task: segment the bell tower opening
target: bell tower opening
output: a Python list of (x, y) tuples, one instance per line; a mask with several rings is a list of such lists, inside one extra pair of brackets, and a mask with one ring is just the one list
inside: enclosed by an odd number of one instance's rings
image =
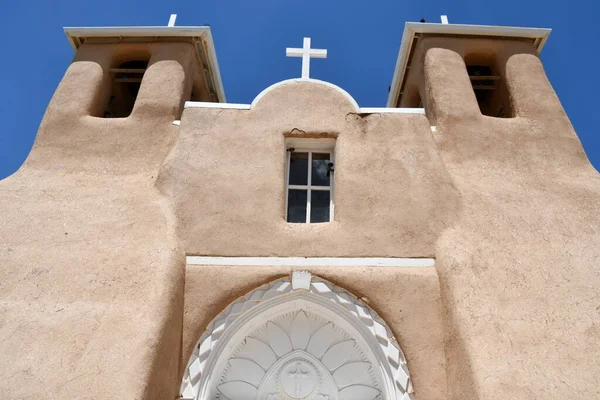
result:
[(419, 88), (416, 84), (407, 85), (404, 95), (405, 102), (402, 106), (409, 108), (422, 108), (424, 107), (422, 99), (420, 95)]
[(128, 117), (131, 113), (135, 104), (144, 74), (148, 66), (148, 60), (131, 60), (120, 64), (117, 68), (110, 68), (110, 76), (111, 82), (110, 95), (103, 116), (106, 118), (123, 118)]
[(513, 113), (510, 101), (510, 97), (505, 83), (498, 71), (499, 70), (494, 57), (487, 56), (479, 54), (468, 54), (465, 58), (466, 69), (479, 107), (482, 114), (487, 116), (499, 118), (509, 118), (513, 117)]
[[(440, 95), (452, 86), (457, 90), (464, 91), (453, 105), (458, 111), (461, 107), (462, 97), (467, 97), (468, 90), (473, 90), (482, 115), (497, 118), (514, 118), (516, 114), (507, 83), (506, 66), (507, 54), (514, 53), (540, 54), (550, 34), (550, 29), (455, 24), (449, 23), (446, 16), (442, 16), (441, 23), (407, 22), (405, 28), (389, 92), (387, 107), (394, 108), (424, 108), (431, 123), (435, 126), (436, 112), (440, 107)], [(425, 70), (426, 56), (430, 51), (446, 58), (427, 74)], [(459, 71), (466, 65), (469, 81), (454, 79), (463, 72)], [(437, 81), (436, 88), (431, 87), (433, 79)], [(459, 87), (470, 83), (470, 87)], [(440, 51), (445, 51), (445, 56), (441, 55)], [(464, 63), (459, 63), (459, 56)]]

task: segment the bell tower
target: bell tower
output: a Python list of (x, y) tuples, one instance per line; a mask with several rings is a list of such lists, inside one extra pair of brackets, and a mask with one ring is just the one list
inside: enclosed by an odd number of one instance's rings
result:
[[(60, 146), (60, 156), (69, 155), (70, 161), (82, 157), (107, 168), (121, 168), (118, 163), (108, 161), (113, 157), (123, 160), (139, 159), (141, 163), (154, 167), (159, 165), (169, 151), (177, 133), (176, 126), (181, 117), (185, 101), (192, 100), (217, 103), (226, 101), (210, 28), (206, 26), (193, 27), (175, 26), (174, 15), (168, 26), (98, 27), (69, 27), (63, 28), (75, 54), (47, 109), (33, 149)], [(77, 169), (88, 164), (73, 161), (73, 165), (61, 163), (63, 167)], [(36, 163), (38, 152), (32, 151), (27, 163)], [(145, 154), (140, 154), (138, 150), (149, 146)]]
[[(28, 271), (19, 258), (29, 242), (50, 244), (60, 239), (55, 251), (46, 252), (40, 265), (42, 272), (31, 287), (14, 273), (11, 281), (2, 280), (24, 296), (34, 296), (30, 290), (40, 290), (35, 307), (19, 307), (18, 315), (8, 317), (17, 324), (21, 315), (34, 324), (37, 340), (46, 357), (29, 348), (32, 358), (46, 360), (37, 368), (45, 378), (44, 390), (63, 397), (175, 399), (180, 381), (178, 371), (181, 322), (176, 306), (182, 302), (177, 252), (178, 245), (164, 198), (154, 185), (162, 165), (177, 139), (185, 101), (194, 100), (215, 104), (226, 102), (211, 33), (209, 26), (188, 27), (176, 26), (174, 16), (168, 26), (74, 27), (64, 28), (75, 54), (48, 106), (29, 157), (17, 173), (2, 181), (2, 194), (11, 193), (13, 185), (27, 185), (32, 191), (21, 199), (0, 198), (2, 210), (25, 221), (37, 221), (35, 233), (24, 228), (3, 232), (3, 237), (11, 237), (7, 245), (16, 250), (0, 263), (14, 271)], [(111, 356), (101, 356), (93, 350), (84, 354), (65, 342), (59, 345), (51, 337), (60, 337), (66, 341), (76, 337), (92, 342), (98, 339), (133, 338), (145, 345), (128, 347), (137, 349), (133, 359), (122, 347)], [(95, 365), (100, 370), (109, 371), (100, 384), (90, 376), (76, 388), (60, 384), (79, 374), (79, 365)], [(35, 386), (16, 383), (13, 390), (3, 387), (0, 391), (24, 398), (37, 397)], [(7, 359), (18, 359), (19, 345), (2, 348)], [(67, 311), (45, 316), (47, 308), (62, 303)], [(38, 219), (29, 216), (33, 209), (45, 217)], [(155, 367), (152, 360), (161, 360), (161, 367)], [(59, 333), (58, 326), (68, 330), (68, 334)], [(110, 333), (115, 326), (120, 326), (118, 334)], [(24, 382), (22, 374), (12, 382)], [(66, 367), (55, 368), (62, 361)], [(64, 352), (58, 347), (73, 349)]]
[[(64, 86), (77, 86), (81, 89), (69, 96), (74, 112), (99, 118), (117, 118), (138, 117), (145, 112), (151, 112), (155, 117), (159, 114), (179, 119), (185, 101), (225, 102), (225, 98), (209, 27), (176, 27), (174, 14), (168, 26), (144, 27), (65, 28), (65, 32), (76, 54), (74, 61), (65, 75)], [(62, 97), (60, 91), (56, 97)]]
[(302, 58), (302, 72), (265, 88), (248, 104), (226, 103), (209, 26), (177, 27), (173, 15), (167, 26), (64, 28), (75, 55), (47, 108), (31, 154), (18, 172), (0, 182), (0, 355), (0, 392), (11, 398), (186, 400), (469, 400), (593, 399), (600, 386), (599, 308), (600, 176), (591, 166), (538, 58), (551, 30), (438, 23), (406, 23), (387, 108), (363, 107), (343, 88), (310, 75), (310, 62), (329, 53), (305, 37), (302, 48), (287, 48), (285, 55)]
[[(468, 115), (472, 117), (512, 118), (523, 114), (527, 96), (536, 96), (540, 93), (518, 94), (521, 90), (515, 84), (519, 74), (524, 72), (536, 76), (523, 79), (530, 81), (535, 78), (546, 91), (550, 90), (538, 56), (550, 34), (550, 29), (503, 27), (449, 24), (446, 16), (442, 16), (442, 23), (406, 23), (404, 34), (387, 105), (389, 107), (424, 107), (430, 120), (434, 123), (438, 114)], [(537, 65), (536, 69), (525, 71), (516, 66), (518, 58)]]
[[(585, 301), (586, 291), (597, 270), (597, 263), (582, 260), (573, 248), (597, 239), (597, 233), (581, 232), (579, 215), (584, 215), (588, 226), (599, 222), (588, 222), (597, 207), (587, 199), (597, 195), (598, 174), (589, 163), (578, 138), (547, 76), (539, 56), (550, 33), (548, 29), (437, 23), (406, 23), (387, 105), (392, 108), (423, 107), (431, 127), (433, 142), (455, 188), (460, 192), (459, 216), (436, 243), (436, 269), (439, 275), (442, 295), (448, 390), (446, 398), (463, 399), (508, 397), (516, 399), (568, 396), (574, 386), (592, 390), (595, 378), (587, 366), (596, 353), (592, 341), (580, 346), (584, 336), (572, 328), (563, 333), (562, 323), (575, 315), (591, 315), (593, 306)], [(574, 353), (583, 360), (577, 367), (564, 368), (548, 360), (548, 353), (556, 360), (570, 360)], [(562, 275), (586, 277), (577, 282), (559, 283)], [(576, 242), (569, 242), (569, 229), (578, 232)], [(566, 336), (571, 342), (556, 346)], [(526, 358), (526, 366), (518, 366)]]

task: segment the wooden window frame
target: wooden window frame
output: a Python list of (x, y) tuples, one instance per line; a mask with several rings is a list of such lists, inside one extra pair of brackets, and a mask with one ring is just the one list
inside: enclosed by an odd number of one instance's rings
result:
[[(335, 165), (334, 154), (335, 139), (298, 139), (286, 142), (286, 167), (285, 190), (285, 220), (288, 221), (288, 203), (290, 190), (305, 190), (307, 193), (307, 203), (305, 224), (333, 222), (334, 218), (334, 174), (332, 169), (330, 175), (330, 182), (329, 186), (318, 186), (312, 185), (312, 161), (313, 153), (325, 154), (329, 154), (329, 161)], [(329, 216), (329, 220), (322, 222), (310, 222), (311, 212), (311, 195), (312, 191), (330, 191)], [(290, 176), (291, 156), (292, 152), (297, 153), (308, 153), (308, 176), (306, 185), (291, 185), (289, 182)], [(295, 149), (292, 151), (288, 150), (291, 148)]]

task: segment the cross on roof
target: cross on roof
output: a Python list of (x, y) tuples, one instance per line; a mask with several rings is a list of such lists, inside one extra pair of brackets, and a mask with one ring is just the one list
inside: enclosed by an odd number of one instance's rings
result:
[(302, 57), (302, 79), (309, 79), (310, 63), (310, 58), (327, 58), (327, 49), (311, 49), (311, 38), (305, 37), (303, 41), (303, 48), (286, 48), (286, 57)]

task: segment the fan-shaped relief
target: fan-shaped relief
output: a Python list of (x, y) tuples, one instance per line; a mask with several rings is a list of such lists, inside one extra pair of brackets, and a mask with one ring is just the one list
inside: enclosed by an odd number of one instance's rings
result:
[(412, 390), (404, 358), (389, 329), (373, 311), (349, 293), (327, 282), (313, 278), (307, 287), (305, 272), (302, 279), (282, 280), (260, 287), (232, 304), (212, 322), (196, 347), (185, 372), (182, 387), (182, 398), (198, 400), (218, 399), (223, 400), (380, 400), (411, 399)]
[[(221, 380), (212, 396), (216, 399), (226, 398), (231, 400), (246, 399), (272, 400), (285, 399), (355, 399), (354, 385), (364, 387), (362, 400), (381, 399), (379, 385), (372, 365), (356, 341), (332, 322), (302, 310), (288, 313), (268, 321), (253, 333), (245, 338), (233, 352), (223, 372)], [(241, 382), (244, 382), (244, 389), (240, 392)]]

